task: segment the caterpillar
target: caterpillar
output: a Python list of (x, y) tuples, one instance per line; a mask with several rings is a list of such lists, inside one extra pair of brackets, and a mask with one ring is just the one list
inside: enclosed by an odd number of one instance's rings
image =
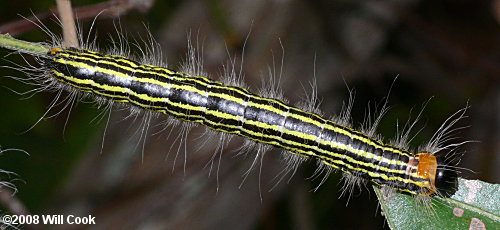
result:
[(436, 156), (434, 152), (421, 152), (414, 154), (408, 151), (388, 144), (348, 127), (337, 124), (316, 114), (307, 112), (277, 99), (262, 97), (243, 88), (228, 85), (200, 76), (195, 76), (161, 67), (139, 63), (123, 56), (103, 54), (89, 50), (76, 48), (53, 47), (41, 61), (42, 67), (56, 80), (75, 89), (117, 102), (130, 104), (141, 109), (165, 114), (184, 121), (202, 124), (214, 130), (244, 137), (254, 141), (285, 149), (290, 153), (302, 157), (317, 159), (320, 163), (354, 176), (366, 179), (377, 185), (388, 186), (402, 192), (419, 196), (439, 195), (449, 197), (457, 190), (457, 170), (447, 162), (445, 154)]
[[(414, 65), (415, 63), (410, 62), (413, 60), (418, 60), (410, 54), (415, 50), (405, 46), (401, 47), (400, 38), (403, 38), (408, 30), (402, 28), (398, 22), (396, 30), (391, 30), (388, 34), (386, 30), (385, 35), (391, 40), (382, 43), (382, 48), (368, 56), (368, 59), (362, 59), (364, 57), (354, 56), (354, 59), (349, 59), (344, 61), (345, 54), (337, 48), (339, 45), (345, 45), (345, 43), (340, 44), (331, 43), (333, 39), (337, 39), (335, 35), (346, 35), (348, 41), (352, 41), (351, 44), (354, 44), (356, 47), (361, 47), (357, 50), (367, 48), (359, 43), (363, 43), (363, 36), (356, 34), (349, 36), (352, 27), (342, 25), (346, 20), (329, 20), (340, 25), (330, 28), (342, 28), (339, 34), (335, 33), (335, 29), (329, 31), (334, 31), (335, 34), (323, 34), (323, 36), (317, 34), (307, 37), (307, 41), (302, 38), (307, 36), (302, 35), (310, 35), (310, 32), (307, 31), (321, 29), (316, 27), (321, 26), (322, 29), (328, 29), (321, 24), (322, 20), (307, 20), (307, 15), (314, 18), (320, 15), (306, 7), (299, 10), (301, 17), (292, 17), (297, 19), (290, 20), (291, 17), (285, 16), (284, 23), (291, 26), (285, 27), (286, 31), (284, 34), (283, 29), (277, 28), (272, 23), (266, 23), (269, 21), (273, 22), (274, 20), (268, 20), (269, 18), (261, 17), (263, 15), (255, 16), (254, 14), (253, 19), (264, 18), (266, 19), (264, 24), (256, 23), (256, 30), (252, 32), (252, 35), (245, 52), (245, 68), (244, 71), (246, 79), (245, 81), (249, 85), (242, 88), (247, 88), (250, 91), (267, 98), (274, 98), (283, 101), (283, 98), (269, 95), (258, 91), (252, 84), (255, 77), (258, 77), (258, 71), (271, 61), (266, 61), (266, 57), (271, 55), (266, 55), (266, 52), (273, 51), (274, 47), (268, 48), (273, 45), (272, 42), (268, 42), (266, 47), (255, 50), (256, 46), (262, 46), (257, 42), (251, 40), (266, 34), (271, 34), (264, 38), (265, 41), (271, 41), (279, 37), (286, 42), (285, 84), (274, 84), (274, 88), (283, 90), (292, 103), (299, 101), (295, 96), (301, 93), (295, 93), (295, 89), (298, 84), (297, 82), (307, 82), (307, 78), (314, 74), (312, 65), (312, 57), (315, 56), (314, 52), (317, 52), (318, 62), (314, 62), (319, 74), (318, 96), (312, 98), (320, 98), (323, 101), (321, 110), (327, 113), (302, 106), (297, 107), (307, 112), (314, 112), (319, 115), (343, 126), (352, 127), (354, 130), (358, 130), (378, 140), (384, 140), (383, 142), (408, 151), (412, 153), (427, 152), (438, 152), (433, 150), (432, 148), (420, 147), (418, 151), (414, 151), (414, 148), (385, 140), (390, 140), (391, 134), (394, 133), (386, 127), (394, 127), (394, 124), (397, 124), (397, 120), (406, 115), (408, 110), (406, 107), (420, 102), (434, 95), (433, 103), (430, 103), (422, 117), (424, 121), (428, 118), (426, 127), (440, 127), (436, 124), (440, 119), (439, 116), (449, 113), (450, 108), (452, 110), (457, 107), (457, 101), (459, 103), (465, 100), (464, 98), (475, 98), (477, 96), (465, 95), (464, 89), (474, 88), (475, 85), (481, 87), (482, 78), (474, 78), (474, 84), (468, 84), (467, 88), (462, 83), (467, 80), (462, 77), (467, 75), (467, 71), (455, 71), (456, 69), (444, 69), (447, 61), (441, 62), (438, 65), (428, 66)], [(92, 133), (89, 136), (84, 129), (79, 132), (71, 132), (72, 127), (85, 126), (92, 118), (83, 119), (79, 112), (82, 112), (82, 107), (84, 108), (88, 106), (82, 103), (69, 104), (67, 108), (73, 108), (70, 116), (67, 109), (62, 112), (61, 115), (70, 117), (67, 119), (69, 121), (67, 125), (61, 119), (50, 119), (48, 122), (43, 122), (35, 127), (34, 132), (30, 131), (30, 135), (35, 133), (42, 128), (48, 128), (57, 129), (53, 131), (59, 131), (59, 132), (52, 132), (52, 135), (60, 134), (60, 129), (57, 124), (65, 126), (66, 132), (63, 131), (66, 139), (71, 138), (67, 141), (83, 135), (88, 135), (90, 138), (97, 136), (94, 143), (96, 145), (99, 145), (99, 147), (92, 147), (86, 140), (79, 140), (76, 142), (80, 148), (75, 145), (65, 149), (64, 146), (59, 147), (52, 151), (57, 154), (60, 154), (56, 157), (52, 157), (48, 151), (46, 152), (36, 149), (37, 154), (35, 156), (45, 156), (45, 158), (53, 160), (53, 164), (42, 164), (65, 176), (65, 172), (54, 169), (56, 165), (73, 165), (70, 161), (61, 160), (57, 161), (60, 156), (67, 156), (75, 152), (90, 151), (92, 154), (85, 155), (85, 160), (92, 157), (101, 158), (91, 166), (87, 166), (90, 169), (96, 168), (97, 170), (87, 170), (92, 173), (89, 177), (95, 179), (89, 183), (80, 183), (82, 187), (98, 186), (102, 188), (114, 186), (116, 192), (116, 184), (123, 183), (123, 185), (133, 184), (133, 180), (127, 180), (127, 182), (117, 179), (116, 180), (107, 180), (112, 183), (106, 183), (105, 187), (102, 183), (93, 183), (108, 177), (106, 172), (101, 172), (115, 167), (115, 162), (121, 162), (123, 158), (119, 156), (129, 156), (130, 158), (140, 157), (141, 154), (131, 154), (127, 152), (121, 155), (116, 155), (112, 151), (117, 151), (118, 148), (125, 149), (128, 143), (126, 137), (131, 136), (127, 132), (126, 127), (131, 119), (126, 122), (121, 122), (118, 116), (124, 114), (126, 116), (129, 110), (113, 110), (110, 118), (104, 118), (104, 122), (100, 122), (101, 125), (105, 122), (107, 130), (104, 131), (106, 137), (106, 142), (104, 144), (107, 147), (103, 149), (101, 147), (101, 156), (92, 151), (99, 151), (101, 137), (99, 134)], [(340, 106), (337, 106), (343, 96), (342, 87), (336, 87), (339, 83), (339, 75), (345, 75), (347, 82), (356, 86), (357, 89), (362, 89), (356, 93), (358, 103), (360, 101), (372, 101), (372, 98), (381, 98), (380, 92), (383, 93), (387, 90), (383, 88), (389, 85), (391, 79), (395, 74), (401, 74), (401, 77), (399, 77), (395, 88), (391, 94), (391, 105), (396, 105), (396, 107), (391, 109), (387, 116), (384, 116), (381, 127), (377, 130), (385, 135), (385, 137), (373, 135), (373, 133), (366, 132), (368, 129), (360, 128), (356, 123), (350, 122), (348, 124), (339, 122), (338, 119), (331, 118), (323, 114), (332, 113), (332, 111), (340, 111)], [(179, 44), (168, 39), (171, 36), (182, 37), (177, 41), (185, 41), (185, 28), (195, 28), (200, 25), (194, 23), (189, 23), (191, 16), (199, 16), (200, 14), (190, 13), (195, 7), (188, 7), (171, 11), (167, 14), (169, 19), (175, 19), (176, 21), (182, 21), (182, 26), (176, 26), (179, 29), (173, 32), (172, 29), (166, 29), (168, 33), (158, 33), (159, 31), (155, 29), (155, 37), (164, 43), (162, 44), (163, 51), (165, 50), (170, 64), (179, 63), (174, 56), (174, 58), (170, 57), (176, 53), (175, 50), (172, 52), (172, 46), (174, 49), (179, 49)], [(130, 167), (128, 171), (121, 171), (119, 174), (121, 179), (123, 177), (128, 178), (131, 174), (139, 175), (146, 170), (155, 170), (155, 168), (166, 164), (161, 162), (162, 156), (155, 158), (152, 157), (164, 154), (171, 144), (171, 137), (168, 137), (168, 141), (161, 141), (156, 146), (152, 138), (165, 139), (163, 136), (150, 137), (145, 146), (147, 147), (143, 150), (144, 159), (142, 163), (140, 160), (133, 161), (129, 159), (129, 165), (137, 165), (137, 167)], [(170, 65), (168, 66), (190, 75), (200, 75), (210, 79), (219, 79), (219, 81), (225, 82), (221, 78), (214, 74), (214, 69), (219, 67), (220, 57), (216, 57), (214, 61), (214, 55), (217, 55), (217, 52), (224, 53), (223, 45), (216, 48), (214, 53), (214, 40), (228, 41), (228, 50), (232, 53), (241, 52), (241, 47), (238, 47), (237, 43), (236, 48), (233, 46), (229, 36), (223, 38), (220, 37), (221, 34), (215, 32), (216, 36), (219, 35), (216, 39), (206, 39), (205, 46), (205, 69), (211, 75), (195, 73)], [(199, 177), (193, 177), (191, 172), (196, 172), (197, 174), (203, 174), (201, 167), (203, 166), (195, 163), (201, 162), (202, 164), (208, 162), (202, 156), (211, 156), (210, 154), (213, 150), (213, 145), (223, 146), (215, 143), (213, 144), (208, 140), (209, 146), (202, 147), (211, 147), (203, 149), (204, 152), (186, 152), (189, 153), (187, 168), (189, 177), (184, 176), (184, 180), (175, 186), (181, 188), (185, 186), (192, 185), (194, 180), (197, 186), (213, 182), (214, 177), (202, 178), (200, 181)], [(314, 201), (320, 201), (323, 206), (336, 207), (332, 204), (336, 202), (337, 205), (344, 206), (344, 203), (336, 200), (339, 196), (334, 187), (338, 180), (335, 178), (342, 175), (341, 173), (335, 173), (334, 178), (331, 177), (321, 186), (321, 189), (313, 193), (304, 193), (304, 196)], [(22, 105), (29, 102), (34, 102), (38, 109), (41, 105), (47, 105), (47, 102), (40, 102), (39, 99), (47, 100), (50, 97), (56, 95), (54, 92), (37, 94), (35, 99), (25, 100), (18, 100), (19, 95), (8, 99), (2, 95), (2, 102), (8, 102), (7, 105), (3, 104), (2, 108), (9, 108), (6, 110), (0, 109), (2, 114), (14, 114), (24, 112), (27, 107)], [(230, 157), (231, 154), (225, 154), (238, 149), (234, 143), (241, 143), (242, 138), (235, 138), (237, 141), (233, 141), (224, 147), (223, 164), (225, 167), (221, 167), (221, 178), (228, 179), (228, 177), (238, 180), (242, 173), (235, 169), (234, 166), (242, 166), (241, 164), (249, 163), (248, 161), (241, 161), (239, 158), (231, 159), (225, 157)], [(296, 188), (301, 188), (305, 191), (309, 190), (311, 186), (309, 183), (316, 183), (317, 181), (311, 181), (312, 182), (301, 180), (296, 178), (290, 182), (294, 184), (292, 186), (278, 187), (276, 191), (264, 194), (266, 196), (265, 203), (267, 205), (273, 202), (272, 197), (277, 194), (284, 198), (283, 195), (294, 193)], [(292, 159), (308, 159), (304, 157), (297, 157), (288, 153), (285, 154), (273, 154), (281, 150), (276, 151), (273, 147), (273, 152), (268, 152), (263, 156), (260, 163), (264, 163), (263, 172), (263, 182), (268, 174), (272, 175), (273, 173), (268, 173), (271, 166), (274, 169), (281, 168), (281, 164), (273, 164), (278, 162), (272, 162), (273, 158), (291, 156)], [(355, 214), (348, 214), (343, 216), (349, 216), (355, 220), (350, 221), (345, 220), (351, 224), (358, 219), (374, 219), (370, 217), (364, 218), (361, 215), (364, 215), (357, 211), (363, 209), (363, 207), (375, 206), (375, 203), (370, 204), (368, 200), (365, 200), (366, 196), (363, 196), (350, 202), (349, 207), (340, 209), (342, 213), (348, 213), (353, 206), (360, 205)], [(204, 196), (213, 196), (214, 199), (227, 198), (223, 192), (228, 188), (235, 194), (240, 192), (252, 192), (252, 188), (256, 188), (256, 184), (249, 187), (248, 184), (253, 182), (245, 182), (246, 184), (244, 191), (234, 191), (234, 186), (228, 186), (224, 180), (224, 185), (218, 195), (215, 195), (210, 191), (217, 186), (205, 187), (203, 190), (200, 190)], [(189, 134), (190, 138), (177, 134), (177, 127), (172, 128), (174, 137), (179, 136), (184, 141), (191, 141), (186, 143), (188, 147), (198, 143), (196, 142), (206, 141), (205, 137), (192, 140), (195, 137), (197, 131), (204, 130), (203, 126), (198, 126)], [(324, 171), (333, 170), (333, 168), (323, 164), (315, 165), (315, 161), (304, 162), (295, 177), (298, 175), (301, 178), (304, 176), (300, 174), (310, 171), (304, 171), (304, 170), (322, 169)], [(45, 142), (46, 145), (59, 145), (58, 141), (64, 138), (53, 139), (53, 140), (46, 140), (38, 137), (31, 142), (24, 134), (19, 138), (30, 146), (32, 152), (37, 142)], [(229, 31), (234, 35), (235, 29), (237, 35), (246, 29), (234, 25), (242, 26), (239, 12), (237, 16), (229, 18)], [(57, 84), (57, 87), (55, 87), (57, 95), (61, 99), (68, 95), (67, 92), (58, 93), (63, 89), (69, 89), (70, 95), (82, 95), (81, 90), (70, 87), (64, 84)], [(479, 156), (480, 150), (474, 154), (469, 154), (462, 159), (462, 162), (469, 165), (470, 168), (474, 168), (471, 164), (480, 161), (481, 159), (493, 159), (492, 157)], [(175, 173), (169, 173), (170, 170), (165, 170), (158, 174), (161, 174), (159, 177), (154, 178), (163, 178), (166, 181), (168, 179), (178, 180), (183, 178), (178, 172), (183, 170), (175, 169)], [(409, 40), (414, 42), (410, 44), (410, 47), (416, 47), (421, 55), (422, 52), (429, 54), (429, 51), (425, 45), (418, 42), (423, 42), (418, 39), (418, 36), (412, 37)], [(432, 135), (428, 133), (429, 129), (424, 129), (411, 143), (425, 143), (426, 139), (420, 139), (420, 137), (430, 137)], [(169, 28), (170, 23), (165, 24), (165, 20), (147, 20), (148, 23), (154, 23), (151, 28), (159, 28), (157, 23), (159, 21), (162, 26), (161, 28)], [(352, 121), (362, 121), (362, 111), (352, 111)], [(326, 213), (337, 213), (337, 212), (315, 210), (313, 214), (315, 219), (327, 215)], [(120, 132), (125, 133), (114, 139), (113, 132), (117, 127), (112, 124), (120, 122)], [(83, 110), (88, 117), (88, 113), (106, 111), (111, 111), (107, 109), (110, 107)], [(155, 120), (162, 119), (168, 117), (156, 112), (146, 112), (148, 118), (150, 114), (157, 114), (153, 116)], [(199, 34), (211, 36), (215, 33), (207, 30), (204, 23)], [(1, 125), (3, 130), (13, 134), (17, 129), (10, 126)], [(484, 125), (472, 124), (473, 129), (470, 130), (489, 130)], [(245, 195), (234, 195), (232, 200), (246, 199), (256, 201), (255, 199), (248, 199), (250, 197)], [(91, 99), (99, 99), (98, 102), (105, 102), (106, 106), (111, 101), (102, 97), (90, 96)], [(133, 111), (143, 110), (138, 107), (130, 106), (130, 103), (114, 103), (115, 104), (125, 105), (126, 108), (132, 108)], [(446, 70), (446, 72), (438, 71), (445, 74), (435, 74), (436, 72), (429, 72), (429, 69), (425, 67), (437, 67), (437, 70)], [(101, 28), (98, 41), (103, 44), (98, 45), (105, 48), (105, 44), (112, 44), (110, 42), (104, 43)], [(280, 12), (287, 12), (286, 4), (281, 4), (279, 8), (280, 11), (273, 11), (280, 15)], [(453, 58), (453, 55), (444, 55), (447, 59), (452, 60), (451, 62), (456, 62), (463, 67), (470, 65), (461, 65), (460, 62)], [(118, 193), (129, 193), (129, 191), (136, 191), (129, 186), (118, 191)], [(433, 60), (425, 59), (428, 55), (420, 56), (420, 63), (429, 63)], [(161, 195), (155, 196), (160, 199), (165, 196), (170, 196), (176, 193), (171, 191), (165, 192), (164, 196)], [(150, 181), (151, 176), (148, 176), (147, 180), (136, 181), (136, 184), (143, 185), (148, 182), (143, 181)], [(294, 50), (294, 44), (300, 44), (302, 47), (305, 47), (298, 52)], [(478, 116), (477, 110), (473, 112), (476, 121), (483, 120), (481, 116)], [(232, 11), (233, 7), (223, 4), (224, 11)], [(294, 162), (293, 160), (284, 164), (287, 165), (286, 168), (295, 168), (295, 165), (290, 164)], [(256, 62), (252, 60), (252, 53), (255, 60), (255, 55), (261, 56), (260, 62)], [(37, 114), (33, 116), (38, 116), (44, 112), (31, 110), (30, 114)], [(191, 126), (193, 122), (182, 122), (182, 127)], [(392, 57), (391, 60), (394, 60), (394, 57), (397, 57), (398, 63), (391, 62), (389, 63), (387, 58)], [(132, 54), (121, 55), (133, 60), (139, 60), (132, 57)], [(402, 66), (410, 67), (409, 69), (394, 68), (396, 66), (401, 67), (401, 63), (407, 64)], [(342, 62), (339, 64), (338, 59), (331, 59), (332, 56), (340, 56)], [(40, 37), (36, 38), (25, 38), (25, 40), (40, 41)], [(474, 134), (474, 138), (483, 140), (481, 134)], [(27, 183), (30, 186), (36, 186), (32, 178)], [(71, 101), (77, 102), (87, 98), (78, 97)], [(150, 159), (157, 159), (158, 164), (147, 164), (152, 161)], [(330, 221), (335, 223), (344, 222), (343, 219), (335, 215), (340, 221)], [(102, 52), (102, 50), (98, 52), (103, 54), (117, 53), (112, 51)], [(55, 81), (48, 81), (39, 86), (46, 86)], [(452, 39), (454, 41), (460, 40), (460, 36), (453, 36)], [(403, 197), (412, 200), (411, 196), (397, 195), (397, 197)], [(178, 205), (183, 206), (182, 211), (189, 210), (187, 205)], [(344, 179), (359, 178), (355, 176), (345, 176)], [(362, 21), (376, 22), (377, 25), (379, 21), (371, 21), (371, 17)], [(159, 6), (152, 9), (159, 9), (163, 12), (165, 8)], [(288, 205), (289, 202), (280, 202), (280, 206)], [(169, 202), (169, 204), (186, 204), (181, 202)], [(127, 24), (128, 30), (131, 31), (135, 28)], [(53, 43), (50, 43), (51, 48), (60, 46)], [(249, 155), (253, 157), (258, 154), (253, 151)], [(156, 64), (151, 62), (139, 61), (139, 63)], [(306, 186), (294, 186), (296, 183), (301, 183)], [(71, 181), (81, 181), (71, 176)], [(326, 10), (323, 13), (331, 14), (330, 12), (336, 11)], [(363, 192), (366, 195), (366, 191), (371, 192), (371, 189), (364, 189)], [(314, 205), (314, 209), (321, 208), (321, 205)], [(106, 21), (99, 22), (104, 28)], [(22, 191), (36, 191), (31, 189), (22, 189)], [(280, 221), (280, 223), (294, 223), (289, 221)], [(102, 159), (105, 157), (114, 161), (107, 161)], [(237, 209), (231, 208), (229, 212), (235, 212)], [(37, 68), (41, 66), (35, 65), (28, 68)], [(94, 93), (84, 93), (83, 95), (94, 95)], [(24, 124), (31, 124), (34, 118)], [(230, 162), (233, 167), (228, 167), (227, 162)], [(251, 146), (248, 143), (253, 141), (246, 142), (243, 145)], [(340, 18), (338, 15), (342, 15), (335, 13), (335, 18)], [(302, 58), (298, 59), (296, 55), (300, 54)], [(481, 103), (473, 102), (475, 105), (482, 105)], [(399, 113), (398, 116), (393, 116), (394, 112)], [(224, 135), (225, 137), (231, 137), (236, 135)], [(161, 183), (154, 184), (157, 187), (161, 186)], [(306, 210), (301, 211), (302, 214), (307, 214)], [(53, 79), (48, 77), (45, 73), (45, 79)], [(149, 124), (158, 124), (158, 122), (150, 122)], [(98, 49), (92, 48), (89, 50), (98, 51)], [(172, 129), (170, 127), (165, 130), (168, 132)], [(252, 3), (252, 7), (260, 3)], [(61, 106), (54, 107), (54, 109), (60, 109)], [(249, 177), (250, 181), (257, 178)], [(453, 95), (453, 100), (447, 97)], [(349, 185), (355, 180), (349, 180)], [(448, 152), (446, 149), (439, 154), (444, 154), (444, 151)], [(476, 33), (468, 33), (468, 34), (480, 35)], [(136, 141), (132, 141), (132, 145), (136, 144)], [(388, 212), (384, 209), (383, 211), (386, 215)], [(158, 127), (163, 127), (163, 124), (159, 124)], [(257, 156), (256, 159), (260, 158), (262, 154)], [(403, 51), (403, 56), (398, 52)], [(419, 102), (409, 101), (414, 99)], [(355, 192), (347, 193), (356, 195)], [(188, 5), (189, 3), (183, 3), (182, 5)], [(119, 48), (112, 48), (113, 50), (118, 50)], [(78, 94), (73, 94), (72, 92), (79, 92)], [(170, 207), (163, 210), (171, 210)], [(165, 65), (158, 65), (165, 68)], [(242, 87), (240, 84), (233, 84)], [(14, 103), (16, 106), (9, 106)], [(36, 195), (36, 192), (29, 192)], [(141, 186), (145, 188), (150, 188), (146, 186)], [(441, 200), (440, 198), (431, 200)], [(380, 203), (383, 205), (382, 198)], [(239, 11), (243, 13), (248, 11)], [(298, 29), (300, 34), (296, 33)], [(2, 74), (3, 77), (8, 74)], [(466, 92), (475, 92), (470, 90)], [(489, 108), (495, 108), (490, 105)], [(102, 135), (102, 129), (99, 133)], [(260, 151), (260, 149), (251, 149)], [(200, 167), (191, 167), (195, 165)], [(259, 172), (259, 181), (260, 181), (260, 172)], [(331, 196), (331, 199), (325, 196)], [(107, 203), (113, 202), (113, 200), (109, 201)], [(259, 212), (264, 214), (268, 212)], [(352, 17), (352, 13), (348, 15)], [(413, 35), (415, 31), (411, 31)], [(128, 43), (131, 39), (127, 39)], [(4, 82), (2, 78), (2, 86)], [(366, 95), (370, 95), (367, 99)], [(7, 143), (12, 143), (10, 140)], [(421, 12), (428, 12), (428, 11), (421, 11)], [(133, 22), (137, 21), (135, 18)], [(23, 176), (25, 173), (21, 172)], [(443, 199), (443, 200), (450, 200), (450, 199)], [(205, 213), (212, 213), (207, 211)], [(126, 17), (123, 18), (124, 22)], [(303, 71), (299, 72), (298, 69)], [(347, 22), (353, 22), (349, 20)], [(404, 20), (402, 22), (404, 26)], [(408, 28), (414, 28), (410, 26)], [(372, 38), (372, 36), (366, 36)], [(422, 58), (426, 60), (422, 61)], [(462, 94), (456, 94), (462, 92)], [(491, 138), (493, 135), (489, 135)], [(251, 171), (255, 173), (255, 170)], [(110, 189), (108, 191), (114, 191)], [(5, 90), (0, 91), (5, 92)], [(306, 100), (313, 101), (309, 99)], [(21, 164), (21, 162), (16, 163)]]
[(390, 144), (382, 141), (370, 131), (358, 131), (344, 124), (326, 118), (313, 109), (294, 107), (278, 97), (274, 98), (264, 94), (256, 94), (241, 86), (234, 86), (234, 80), (227, 80), (228, 84), (195, 74), (181, 72), (158, 65), (145, 64), (123, 54), (118, 55), (98, 52), (93, 47), (83, 48), (65, 47), (55, 42), (45, 53), (35, 56), (41, 68), (34, 70), (37, 74), (28, 80), (34, 80), (44, 90), (52, 89), (69, 91), (73, 95), (89, 95), (99, 103), (119, 104), (130, 106), (132, 112), (147, 111), (153, 114), (164, 114), (190, 124), (201, 124), (213, 130), (232, 135), (242, 136), (254, 142), (261, 143), (286, 150), (287, 167), (293, 171), (302, 162), (308, 159), (317, 159), (319, 171), (337, 169), (343, 172), (350, 185), (354, 185), (361, 179), (368, 180), (377, 186), (386, 187), (421, 198), (432, 196), (450, 197), (457, 189), (457, 169), (444, 151), (454, 146), (441, 146), (450, 129), (464, 115), (458, 112), (445, 122), (423, 151), (412, 152), (400, 144)]

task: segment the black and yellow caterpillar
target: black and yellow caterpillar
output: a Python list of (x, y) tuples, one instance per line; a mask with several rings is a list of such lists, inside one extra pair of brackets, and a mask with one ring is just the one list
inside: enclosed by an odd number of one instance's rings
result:
[(326, 165), (352, 175), (367, 179), (377, 185), (386, 185), (401, 192), (419, 196), (438, 195), (448, 197), (454, 194), (458, 186), (456, 169), (447, 163), (444, 156), (429, 152), (414, 153), (388, 144), (348, 127), (337, 124), (317, 114), (304, 111), (279, 100), (260, 96), (240, 87), (227, 85), (201, 76), (195, 76), (165, 68), (151, 65), (142, 64), (122, 56), (103, 54), (85, 49), (56, 47), (51, 49), (46, 56), (42, 57), (42, 66), (46, 68), (50, 75), (60, 82), (71, 87), (118, 102), (131, 104), (146, 110), (163, 113), (181, 120), (203, 124), (211, 129), (222, 132), (242, 136), (251, 140), (281, 148), (299, 156), (318, 159)]

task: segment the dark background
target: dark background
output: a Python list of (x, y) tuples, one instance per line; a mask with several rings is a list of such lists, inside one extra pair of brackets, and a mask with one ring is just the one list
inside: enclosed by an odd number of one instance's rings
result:
[[(477, 141), (462, 148), (461, 166), (474, 172), (463, 171), (462, 177), (496, 183), (500, 182), (499, 130), (500, 93), (499, 88), (499, 35), (500, 1), (455, 0), (443, 1), (318, 1), (291, 0), (271, 1), (135, 1), (138, 5), (127, 5), (129, 1), (73, 1), (73, 6), (81, 10), (80, 23), (85, 37), (96, 14), (107, 8), (97, 19), (91, 37), (97, 36), (99, 46), (105, 49), (111, 47), (109, 37), (116, 37), (115, 25), (119, 23), (131, 42), (146, 37), (146, 26), (160, 44), (171, 68), (179, 68), (186, 55), (188, 34), (202, 46), (205, 71), (214, 79), (218, 79), (230, 55), (239, 64), (243, 55), (245, 81), (254, 92), (262, 87), (262, 81), (269, 82), (269, 70), (277, 75), (283, 70), (279, 87), (292, 104), (296, 104), (306, 98), (304, 88), (310, 93), (309, 82), (316, 76), (321, 109), (327, 114), (337, 115), (349, 94), (346, 84), (356, 91), (353, 118), (354, 127), (359, 127), (365, 118), (368, 105), (380, 104), (398, 75), (389, 98), (390, 110), (377, 130), (388, 140), (396, 136), (396, 123), (404, 124), (410, 115), (413, 119), (430, 98), (417, 129), (424, 128), (411, 143), (413, 149), (427, 141), (447, 117), (469, 104), (467, 115), (456, 127), (469, 126), (457, 134), (457, 142), (465, 140)], [(56, 229), (80, 228), (113, 229), (367, 229), (387, 228), (377, 206), (377, 199), (370, 187), (354, 192), (350, 200), (345, 196), (339, 199), (341, 185), (339, 173), (333, 175), (315, 192), (311, 192), (321, 180), (308, 180), (317, 166), (312, 162), (304, 164), (288, 183), (280, 183), (272, 192), (267, 191), (277, 183), (273, 179), (283, 167), (278, 150), (271, 150), (264, 156), (261, 175), (257, 166), (239, 189), (244, 173), (252, 163), (254, 155), (236, 156), (235, 150), (243, 143), (237, 137), (224, 149), (219, 171), (217, 158), (209, 176), (210, 162), (219, 140), (212, 141), (200, 148), (202, 128), (194, 128), (187, 138), (187, 164), (182, 147), (178, 158), (174, 161), (178, 146), (179, 126), (156, 133), (165, 127), (163, 117), (153, 119), (142, 151), (140, 122), (142, 118), (124, 120), (130, 111), (113, 109), (103, 145), (102, 139), (108, 116), (91, 103), (81, 103), (53, 118), (43, 120), (32, 129), (26, 132), (44, 113), (56, 93), (40, 93), (28, 98), (14, 93), (8, 89), (24, 92), (34, 88), (3, 76), (23, 77), (23, 73), (0, 67), (0, 143), (3, 148), (18, 148), (29, 152), (29, 156), (19, 152), (9, 152), (0, 157), (0, 168), (19, 175), (2, 175), (2, 180), (13, 182), (19, 190), (16, 196), (32, 214), (96, 215), (97, 226), (50, 226)], [(20, 17), (36, 14), (43, 19), (56, 4), (50, 1), (19, 0), (6, 2), (0, 8), (0, 31), (28, 41), (49, 41), (48, 36)], [(2, 67), (24, 62), (18, 55), (11, 55), (0, 60)], [(48, 16), (44, 22), (55, 34), (61, 34), (60, 27)], [(0, 50), (2, 57), (10, 53), (5, 50)], [(62, 105), (54, 109), (53, 114), (62, 109)]]

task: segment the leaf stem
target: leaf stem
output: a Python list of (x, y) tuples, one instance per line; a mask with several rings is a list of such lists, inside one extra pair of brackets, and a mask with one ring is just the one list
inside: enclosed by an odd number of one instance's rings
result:
[(49, 50), (49, 48), (39, 43), (34, 43), (21, 40), (13, 38), (13, 37), (8, 34), (0, 34), (0, 47), (6, 48), (12, 50), (18, 51), (18, 52), (30, 54), (35, 55), (45, 55)]

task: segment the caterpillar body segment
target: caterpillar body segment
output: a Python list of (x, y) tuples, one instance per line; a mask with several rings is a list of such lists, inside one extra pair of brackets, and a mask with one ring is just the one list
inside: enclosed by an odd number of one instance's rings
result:
[(114, 55), (107, 55), (85, 49), (57, 47), (50, 50), (42, 63), (52, 77), (63, 83), (79, 90), (119, 102), (126, 103), (148, 110), (166, 114), (184, 121), (199, 123), (217, 131), (242, 136), (251, 140), (287, 150), (291, 153), (305, 157), (317, 159), (326, 165), (352, 175), (367, 179), (376, 184), (388, 186), (402, 192), (420, 196), (436, 195), (451, 196), (457, 189), (457, 174), (442, 158), (431, 153), (422, 153), (414, 154), (406, 150), (385, 143), (353, 129), (337, 124), (314, 113), (310, 113), (279, 100), (260, 96), (240, 87), (227, 85), (201, 76), (196, 76), (157, 66), (141, 64), (125, 57)]

